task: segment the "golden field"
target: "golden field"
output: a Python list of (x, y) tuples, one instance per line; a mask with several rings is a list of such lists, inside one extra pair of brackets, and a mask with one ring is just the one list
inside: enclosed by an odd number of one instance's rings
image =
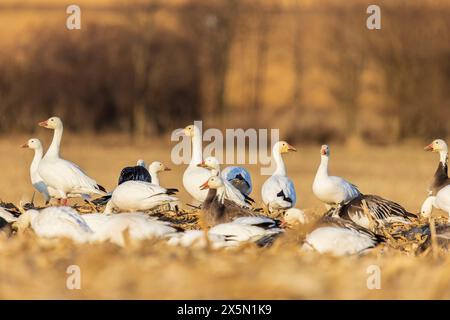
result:
[[(23, 298), (104, 299), (121, 298), (144, 299), (216, 299), (220, 298), (263, 299), (409, 299), (450, 299), (450, 259), (442, 251), (437, 255), (414, 256), (381, 246), (365, 256), (338, 258), (299, 251), (301, 241), (308, 227), (289, 231), (270, 248), (261, 249), (251, 245), (234, 250), (216, 251), (170, 247), (163, 242), (151, 241), (122, 248), (110, 244), (94, 245), (75, 245), (67, 241), (53, 242), (39, 240), (30, 232), (8, 239), (0, 239), (0, 298)], [(363, 193), (374, 193), (399, 202), (416, 214), (426, 194), (426, 190), (437, 163), (437, 155), (424, 152), (421, 148), (430, 141), (415, 141), (407, 144), (382, 148), (359, 145), (331, 145), (331, 173), (343, 176), (359, 186)], [(168, 136), (155, 140), (138, 141), (122, 136), (75, 136), (68, 131), (63, 138), (63, 156), (77, 163), (109, 190), (113, 188), (121, 168), (134, 163), (139, 158), (164, 161), (173, 170), (161, 176), (162, 186), (180, 188), (180, 198), (185, 202), (188, 198), (182, 187), (181, 178), (185, 166), (173, 166), (170, 160), (171, 143)], [(24, 196), (30, 197), (33, 191), (29, 181), (28, 168), (32, 156), (30, 151), (18, 148), (29, 137), (16, 136), (0, 138), (2, 176), (0, 188), (1, 200), (17, 203)], [(325, 209), (313, 196), (310, 188), (319, 159), (319, 146), (296, 145), (299, 152), (288, 154), (285, 158), (289, 174), (295, 183), (298, 195), (298, 207), (306, 210), (308, 214), (319, 216)], [(81, 267), (81, 290), (66, 289), (67, 267), (74, 264)], [(367, 290), (367, 269), (372, 264), (381, 268), (381, 290)], [(257, 166), (250, 166), (254, 181), (253, 197), (260, 203), (259, 191), (264, 178), (260, 176)], [(42, 129), (38, 136), (48, 145), (51, 133)]]

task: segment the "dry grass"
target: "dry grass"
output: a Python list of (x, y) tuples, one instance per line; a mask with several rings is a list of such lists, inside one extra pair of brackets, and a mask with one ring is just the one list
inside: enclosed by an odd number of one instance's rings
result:
[[(448, 287), (450, 276), (450, 259), (441, 253), (434, 258), (430, 255), (414, 256), (388, 248), (380, 248), (365, 256), (340, 258), (299, 252), (299, 243), (307, 230), (291, 230), (271, 248), (259, 249), (251, 245), (232, 251), (195, 250), (170, 247), (161, 242), (150, 241), (122, 249), (109, 244), (97, 245), (77, 245), (64, 241), (55, 244), (39, 240), (30, 232), (18, 237), (0, 240), (0, 298), (133, 298), (142, 299), (211, 298), (300, 299), (304, 298), (373, 299), (383, 298), (406, 299), (450, 299)], [(395, 147), (381, 148), (332, 146), (331, 172), (344, 176), (360, 186), (362, 192), (378, 194), (401, 203), (411, 211), (417, 212), (426, 193), (426, 189), (437, 162), (437, 157), (423, 152), (420, 143)], [(113, 187), (121, 168), (141, 158), (148, 160), (158, 159), (170, 165), (169, 139), (137, 142), (123, 137), (71, 137), (69, 132), (64, 138), (63, 155), (80, 164), (86, 171), (109, 189)], [(32, 194), (27, 170), (32, 153), (17, 148), (27, 137), (0, 138), (2, 177), (0, 187), (2, 200), (17, 202), (25, 194)], [(289, 172), (296, 185), (299, 198), (298, 207), (307, 208), (310, 213), (319, 214), (324, 211), (322, 205), (313, 197), (310, 188), (318, 162), (318, 147), (297, 146), (300, 152), (286, 156)], [(180, 196), (184, 201), (188, 199), (181, 185), (181, 176), (185, 166), (172, 166), (173, 171), (161, 177), (162, 185), (180, 188)], [(82, 290), (66, 290), (66, 268), (73, 264), (79, 265), (82, 273)], [(368, 265), (381, 266), (382, 290), (368, 290), (366, 285)], [(259, 191), (264, 177), (259, 177), (257, 167), (251, 167), (255, 188), (253, 195), (259, 202)], [(43, 131), (38, 134), (48, 138), (51, 133)]]

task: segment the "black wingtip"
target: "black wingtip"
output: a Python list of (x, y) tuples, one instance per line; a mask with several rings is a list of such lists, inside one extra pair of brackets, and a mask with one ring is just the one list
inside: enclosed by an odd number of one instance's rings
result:
[(175, 188), (168, 188), (167, 190), (167, 194), (169, 195), (173, 195), (179, 192), (179, 190)]
[(104, 192), (107, 193), (107, 191), (102, 185), (98, 184), (97, 185), (97, 186), (99, 190)]

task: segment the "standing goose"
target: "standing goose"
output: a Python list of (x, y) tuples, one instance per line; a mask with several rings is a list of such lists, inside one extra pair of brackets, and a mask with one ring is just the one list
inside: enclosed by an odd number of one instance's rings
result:
[(51, 144), (47, 152), (40, 162), (38, 168), (38, 173), (46, 184), (57, 192), (62, 200), (63, 205), (67, 205), (67, 198), (68, 194), (76, 194), (81, 196), (94, 194), (101, 195), (105, 195), (106, 191), (103, 187), (97, 184), (96, 181), (87, 176), (77, 165), (60, 157), (60, 147), (63, 130), (63, 124), (60, 118), (56, 117), (51, 117), (46, 121), (39, 123), (40, 126), (54, 130), (54, 136)]
[(330, 151), (329, 147), (326, 145), (321, 146), (321, 162), (316, 174), (313, 184), (313, 192), (318, 199), (325, 203), (328, 208), (334, 205), (338, 205), (346, 203), (360, 195), (358, 188), (341, 177), (331, 176), (328, 175), (328, 166)]
[(224, 184), (225, 195), (225, 199), (231, 200), (237, 204), (242, 207), (251, 208), (251, 203), (255, 201), (249, 197), (234, 186), (220, 171), (220, 165), (218, 159), (214, 157), (207, 157), (202, 163), (197, 166), (199, 166), (211, 170), (211, 176), (221, 176)]
[(286, 168), (281, 155), (290, 151), (296, 151), (296, 149), (284, 141), (279, 141), (273, 146), (272, 157), (274, 160), (276, 165), (276, 169), (272, 176), (266, 180), (262, 187), (262, 199), (269, 211), (284, 210), (295, 206), (296, 200), (296, 194), (293, 182), (287, 175)]
[(450, 185), (445, 187), (444, 187), (438, 191), (438, 193), (434, 196), (429, 196), (424, 202), (421, 209), (421, 215), (425, 217), (429, 217), (431, 215), (433, 207), (434, 207), (443, 211), (449, 214), (449, 221), (450, 219)]
[(206, 198), (208, 192), (205, 190), (201, 190), (200, 187), (201, 183), (207, 180), (211, 175), (210, 171), (204, 168), (198, 167), (198, 165), (202, 163), (203, 156), (202, 155), (202, 141), (201, 132), (199, 128), (195, 125), (189, 125), (177, 134), (181, 134), (191, 138), (192, 146), (191, 160), (188, 166), (183, 175), (183, 185), (186, 190), (192, 197), (192, 198), (198, 202), (203, 202)]
[(439, 152), (440, 160), (436, 172), (435, 172), (433, 181), (429, 189), (429, 195), (435, 195), (443, 188), (450, 185), (450, 179), (448, 176), (448, 147), (445, 141), (441, 139), (437, 139), (423, 149), (426, 151)]
[(367, 250), (375, 247), (379, 244), (384, 241), (384, 237), (379, 236), (368, 230), (359, 226), (351, 221), (341, 219), (339, 218), (325, 217), (321, 219), (317, 228), (307, 235), (303, 247), (304, 250), (314, 250), (322, 254), (327, 253), (336, 256), (340, 256), (364, 253)]
[(330, 217), (338, 217), (348, 221), (351, 221), (360, 226), (373, 232), (383, 234), (380, 229), (382, 229), (393, 223), (399, 223), (408, 224), (418, 216), (409, 212), (399, 204), (375, 195), (361, 195), (345, 204), (331, 208), (326, 215)]
[(89, 241), (93, 233), (83, 218), (73, 208), (67, 207), (49, 207), (40, 211), (32, 209), (27, 211), (20, 215), (16, 222), (14, 223), (18, 230), (21, 231), (25, 228), (31, 226), (37, 236), (45, 238), (68, 238), (81, 243)]
[(111, 197), (106, 206), (104, 213), (112, 213), (114, 208), (116, 208), (122, 211), (141, 211), (154, 209), (156, 207), (161, 205), (178, 201), (178, 199), (172, 196), (177, 190), (175, 189), (166, 189), (156, 185), (143, 181), (126, 181), (116, 187), (112, 193)]
[(225, 199), (225, 185), (223, 179), (219, 176), (212, 176), (200, 187), (204, 190), (209, 189), (206, 200), (203, 202), (201, 211), (203, 220), (209, 227), (224, 223), (232, 222), (238, 218), (242, 218), (251, 219), (252, 224), (269, 224), (272, 226), (279, 226), (279, 221), (263, 216), (259, 216), (249, 209), (241, 207), (234, 202), (227, 199)]

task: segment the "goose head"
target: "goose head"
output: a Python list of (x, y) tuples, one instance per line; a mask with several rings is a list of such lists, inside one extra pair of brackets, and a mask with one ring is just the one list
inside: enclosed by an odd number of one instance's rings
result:
[(149, 166), (148, 171), (151, 173), (157, 173), (165, 171), (171, 171), (171, 169), (167, 167), (162, 163), (158, 161), (153, 161)]
[(219, 170), (220, 166), (220, 164), (217, 158), (211, 156), (209, 157), (208, 157), (201, 163), (196, 166), (201, 167), (211, 170)]
[(41, 149), (42, 147), (42, 145), (39, 139), (35, 138), (31, 138), (33, 139), (29, 139), (26, 144), (21, 145), (21, 148), (29, 148), (34, 150)]
[(301, 210), (297, 208), (291, 208), (285, 211), (282, 221), (282, 225), (285, 226), (292, 226), (300, 224), (304, 224), (308, 222), (305, 213)]
[(45, 127), (46, 128), (55, 130), (56, 129), (61, 129), (63, 126), (62, 120), (59, 117), (55, 116), (54, 116), (45, 121), (39, 123), (39, 126)]
[(195, 125), (188, 125), (183, 129), (179, 129), (179, 130), (176, 134), (176, 135), (180, 136), (187, 136), (192, 138), (196, 137), (200, 137), (200, 129)]
[(432, 212), (436, 197), (434, 196), (428, 196), (424, 202), (423, 202), (420, 213), (421, 215), (422, 216), (427, 218), (430, 217)]
[(327, 158), (330, 154), (330, 149), (328, 145), (322, 145), (321, 148), (321, 152), (320, 150), (321, 156), (327, 156)]
[(431, 144), (427, 145), (424, 149), (425, 151), (438, 152), (448, 152), (448, 147), (445, 141), (441, 139), (435, 139)]
[(278, 141), (274, 146), (274, 151), (276, 151), (281, 154), (290, 152), (291, 151), (295, 152), (298, 150), (291, 145), (285, 141)]
[(205, 183), (200, 186), (201, 191), (202, 190), (211, 189), (218, 189), (224, 186), (224, 184), (222, 178), (218, 176), (211, 176)]

